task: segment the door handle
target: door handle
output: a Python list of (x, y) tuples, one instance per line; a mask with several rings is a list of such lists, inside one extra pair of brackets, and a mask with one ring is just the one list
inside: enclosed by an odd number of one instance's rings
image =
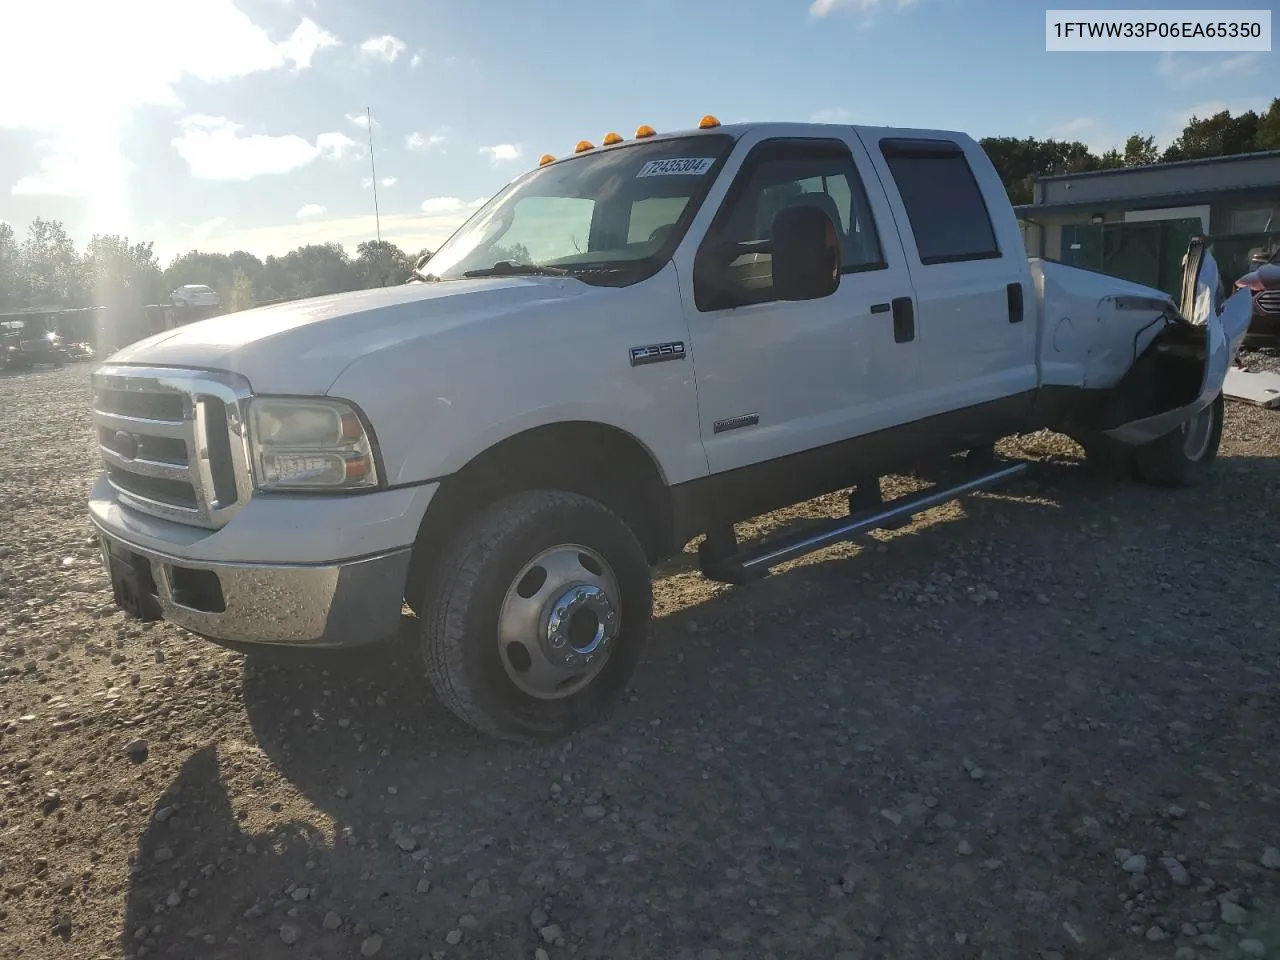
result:
[(1023, 297), (1023, 288), (1021, 283), (1015, 282), (1007, 285), (1008, 319), (1011, 324), (1022, 322), (1024, 318)]
[(913, 303), (911, 297), (900, 297), (893, 300), (891, 306), (893, 316), (894, 338), (895, 342), (900, 343), (909, 342), (915, 338), (915, 327)]

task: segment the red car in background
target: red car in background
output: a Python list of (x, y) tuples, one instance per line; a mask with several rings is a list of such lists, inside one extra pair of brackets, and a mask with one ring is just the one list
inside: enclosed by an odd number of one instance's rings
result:
[(1254, 291), (1252, 319), (1247, 335), (1247, 340), (1280, 342), (1280, 249), (1270, 252), (1256, 252), (1250, 258), (1253, 270), (1238, 279), (1234, 285)]

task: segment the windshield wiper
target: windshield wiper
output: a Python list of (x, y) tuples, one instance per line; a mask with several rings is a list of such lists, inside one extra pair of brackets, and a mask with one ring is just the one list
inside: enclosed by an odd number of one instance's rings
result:
[(565, 276), (569, 274), (569, 270), (547, 266), (542, 266), (510, 260), (503, 260), (497, 262), (490, 267), (465, 271), (462, 276), (466, 278), (526, 275), (553, 276)]

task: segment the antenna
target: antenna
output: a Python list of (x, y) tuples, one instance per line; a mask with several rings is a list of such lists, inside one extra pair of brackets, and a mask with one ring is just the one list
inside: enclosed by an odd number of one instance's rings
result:
[(372, 124), (371, 107), (366, 107), (368, 141), (369, 143), (372, 180), (372, 186), (375, 211), (375, 219), (377, 234), (377, 239), (380, 245), (381, 240), (380, 227), (380, 216), (377, 197), (377, 178), (372, 137)]

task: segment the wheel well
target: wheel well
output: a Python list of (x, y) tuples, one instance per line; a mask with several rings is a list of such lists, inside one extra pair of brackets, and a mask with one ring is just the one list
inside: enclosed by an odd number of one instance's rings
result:
[(669, 491), (651, 454), (636, 438), (616, 428), (582, 420), (541, 426), (507, 438), (473, 458), (462, 469), (446, 478), (432, 500), (417, 534), (409, 571), (409, 584), (420, 583), (434, 557), (462, 522), (485, 506), (501, 498), (528, 489), (561, 489), (591, 497), (615, 511), (633, 530), (652, 565), (672, 554), (673, 525)]

